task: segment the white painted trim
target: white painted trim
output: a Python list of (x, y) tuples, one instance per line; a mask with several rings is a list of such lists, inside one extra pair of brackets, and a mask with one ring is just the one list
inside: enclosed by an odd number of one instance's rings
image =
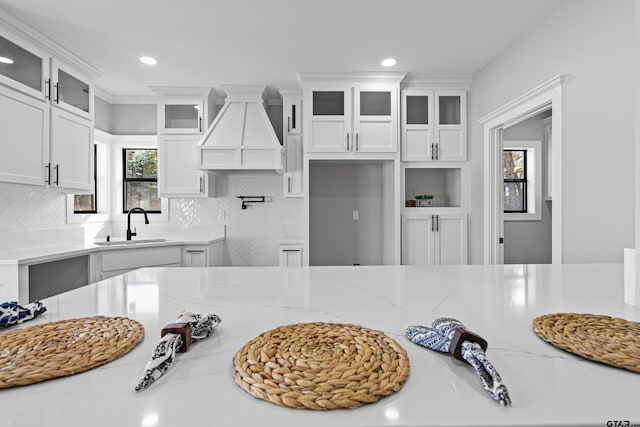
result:
[(162, 86), (149, 86), (149, 89), (156, 95), (160, 97), (171, 97), (175, 96), (182, 97), (191, 97), (206, 98), (212, 89), (211, 87), (184, 87)]
[(556, 76), (478, 120), (484, 125), (484, 243), (484, 264), (493, 264), (501, 262), (501, 247), (497, 239), (502, 236), (501, 231), (503, 222), (502, 201), (501, 197), (502, 169), (499, 155), (502, 149), (501, 132), (504, 127), (512, 125), (531, 116), (532, 112), (538, 112), (547, 107), (552, 109), (552, 151), (553, 163), (552, 168), (553, 186), (552, 245), (552, 263), (557, 264), (563, 263), (563, 201), (562, 154), (563, 93), (566, 76)]
[(337, 83), (344, 82), (359, 83), (364, 82), (387, 83), (399, 83), (404, 79), (408, 72), (400, 71), (398, 72), (368, 72), (348, 73), (326, 72), (298, 72), (298, 79), (300, 87), (304, 87), (305, 84), (312, 83)]
[(142, 105), (151, 104), (156, 104), (158, 101), (158, 97), (153, 95), (114, 95), (107, 92), (105, 90), (95, 86), (94, 92), (96, 96), (102, 99), (108, 103), (112, 105), (117, 104), (138, 104)]

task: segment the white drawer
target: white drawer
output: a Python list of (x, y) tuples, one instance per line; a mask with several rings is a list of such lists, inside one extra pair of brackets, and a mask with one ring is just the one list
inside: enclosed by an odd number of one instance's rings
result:
[(144, 248), (121, 250), (116, 250), (103, 253), (102, 258), (102, 271), (106, 271), (157, 266), (172, 264), (181, 264), (181, 246), (172, 246), (170, 247)]

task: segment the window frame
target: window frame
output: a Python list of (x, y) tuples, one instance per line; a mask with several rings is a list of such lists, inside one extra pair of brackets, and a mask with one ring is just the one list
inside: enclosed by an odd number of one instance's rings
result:
[[(527, 189), (526, 195), (527, 199), (527, 212), (507, 212), (503, 210), (504, 221), (537, 221), (542, 220), (542, 170), (543, 162), (542, 141), (516, 140), (504, 140), (502, 150), (527, 150), (527, 163), (526, 167)], [(503, 182), (504, 182), (504, 172), (501, 173)]]
[[(98, 151), (102, 153), (103, 159), (97, 165), (97, 171), (98, 191), (106, 196), (98, 199), (98, 214), (74, 214), (74, 194), (67, 194), (66, 198), (67, 224), (100, 223), (112, 222), (112, 226), (127, 221), (127, 214), (122, 213), (123, 207), (122, 162), (120, 158), (123, 148), (158, 148), (158, 135), (113, 135), (94, 128), (94, 140), (98, 147)], [(169, 222), (169, 199), (161, 196), (161, 213), (149, 213), (149, 218), (152, 223)], [(132, 215), (132, 223), (140, 221), (141, 215)]]
[[(156, 151), (156, 159), (157, 157), (158, 151), (157, 147), (155, 148), (146, 147), (142, 148), (134, 147), (124, 147), (121, 151), (122, 170), (121, 177), (122, 189), (122, 193), (121, 212), (124, 214), (128, 214), (129, 210), (126, 210), (126, 199), (127, 195), (125, 190), (127, 183), (134, 182), (155, 182), (158, 186), (158, 172), (155, 178), (126, 178), (126, 155), (127, 151), (143, 150), (150, 151)], [(162, 214), (162, 205), (160, 210), (145, 210), (149, 214)], [(158, 168), (158, 165), (155, 166)]]
[[(523, 210), (503, 210), (504, 213), (528, 213), (529, 204), (528, 201), (528, 169), (529, 167), (527, 158), (527, 154), (529, 150), (523, 149), (505, 148), (503, 152), (523, 152), (523, 178), (505, 179), (503, 171), (503, 183), (518, 183), (522, 184), (523, 195), (522, 196), (522, 202)], [(504, 184), (503, 186), (503, 192), (504, 190)]]

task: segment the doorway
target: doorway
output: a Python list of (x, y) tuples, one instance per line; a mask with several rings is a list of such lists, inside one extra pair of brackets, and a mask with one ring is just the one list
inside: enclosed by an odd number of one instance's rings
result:
[(565, 76), (556, 76), (479, 120), (484, 129), (484, 264), (504, 264), (504, 202), (503, 155), (505, 130), (515, 125), (546, 111), (552, 110), (551, 131), (552, 146), (550, 152), (552, 163), (550, 176), (553, 187), (553, 214), (551, 218), (551, 262), (555, 264), (563, 263), (562, 246), (562, 116), (563, 107), (562, 99)]
[(504, 239), (503, 250), (503, 264), (550, 264), (552, 260), (552, 201), (550, 168), (552, 161), (550, 150), (552, 146), (551, 133), (552, 110), (547, 110), (505, 128), (503, 132), (503, 182), (504, 196), (503, 235)]

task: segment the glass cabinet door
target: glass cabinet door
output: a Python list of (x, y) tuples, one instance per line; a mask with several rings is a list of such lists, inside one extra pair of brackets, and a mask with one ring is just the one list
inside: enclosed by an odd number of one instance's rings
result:
[(80, 116), (87, 118), (91, 118), (93, 113), (93, 87), (90, 79), (76, 72), (62, 63), (56, 60), (52, 61), (51, 100), (52, 104)]
[(313, 91), (312, 108), (312, 115), (317, 116), (344, 116), (345, 112), (345, 91)]
[(44, 100), (44, 76), (48, 71), (47, 61), (44, 53), (40, 53), (37, 49), (32, 49), (28, 50), (22, 47), (8, 39), (0, 36), (0, 81), (5, 84), (15, 89)]
[(56, 88), (56, 92), (54, 102), (58, 103), (63, 102), (89, 114), (90, 110), (89, 100), (90, 85), (74, 77), (62, 70), (58, 70), (58, 80)]
[(162, 125), (163, 133), (174, 133), (178, 134), (197, 133), (201, 133), (203, 124), (202, 121), (202, 102), (167, 102), (162, 104), (159, 113)]

